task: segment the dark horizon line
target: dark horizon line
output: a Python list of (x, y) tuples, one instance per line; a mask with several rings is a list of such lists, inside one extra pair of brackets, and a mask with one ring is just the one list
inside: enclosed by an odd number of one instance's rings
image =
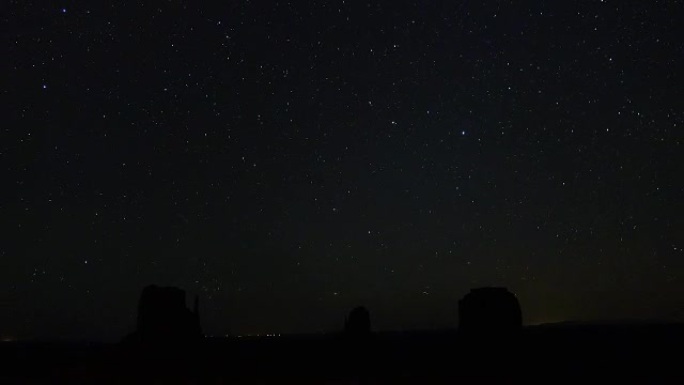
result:
[[(525, 329), (556, 327), (602, 327), (637, 326), (684, 326), (684, 319), (650, 319), (629, 318), (613, 320), (607, 319), (583, 320), (572, 320), (527, 324), (521, 325)], [(342, 328), (336, 330), (304, 332), (280, 333), (276, 332), (216, 335), (207, 333), (202, 335), (202, 339), (227, 340), (244, 340), (242, 341), (285, 338), (303, 338), (333, 336), (344, 333)], [(0, 345), (6, 345), (26, 343), (47, 344), (88, 344), (111, 345), (120, 343), (122, 338), (111, 339), (103, 338), (88, 339), (84, 338), (75, 339), (55, 337), (45, 338), (18, 338), (3, 336), (0, 340)], [(458, 326), (446, 328), (391, 329), (370, 331), (375, 335), (410, 334), (419, 334), (458, 333)]]

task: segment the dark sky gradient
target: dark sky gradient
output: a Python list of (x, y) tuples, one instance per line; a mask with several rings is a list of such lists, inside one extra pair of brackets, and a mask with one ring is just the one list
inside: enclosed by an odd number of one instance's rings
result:
[(138, 295), (146, 284), (175, 285), (200, 296), (203, 327), (207, 334), (323, 331), (339, 329), (349, 308), (362, 303), (370, 309), (375, 330), (449, 327), (457, 325), (457, 300), (473, 286), (505, 285), (518, 294), (526, 323), (568, 320), (643, 318), (682, 319), (684, 310), (684, 6), (681, 1), (345, 1), (224, 1), (221, 6), (175, 1), (118, 4), (12, 1), (3, 10), (4, 104), (5, 122), (0, 133), (0, 159), (2, 166), (0, 269), (0, 333), (3, 337), (116, 339), (133, 329)]

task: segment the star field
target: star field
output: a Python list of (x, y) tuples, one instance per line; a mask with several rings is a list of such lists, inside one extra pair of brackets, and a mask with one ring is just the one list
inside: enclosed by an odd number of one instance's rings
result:
[(132, 329), (139, 292), (146, 284), (176, 285), (200, 297), (203, 328), (208, 334), (313, 332), (340, 329), (345, 313), (355, 305), (367, 305), (377, 330), (450, 327), (457, 325), (456, 302), (471, 286), (507, 286), (519, 296), (526, 323), (572, 320), (682, 317), (684, 260), (684, 80), (683, 7), (680, 1), (490, 2), (249, 1), (212, 5), (178, 1), (102, 5), (74, 2), (48, 4), (12, 1), (5, 13), (5, 123), (0, 133), (3, 184), (0, 207), (4, 240), (0, 245), (3, 336), (116, 339)]

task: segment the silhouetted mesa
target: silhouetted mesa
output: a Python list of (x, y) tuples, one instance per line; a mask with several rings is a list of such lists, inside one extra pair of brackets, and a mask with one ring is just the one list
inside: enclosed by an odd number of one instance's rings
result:
[(506, 332), (510, 332), (518, 330), (522, 327), (522, 315), (520, 306), (516, 296), (505, 288), (501, 287), (485, 287), (473, 289), (459, 301), (459, 330), (466, 332), (484, 332), (489, 333)]
[(360, 306), (353, 309), (349, 314), (345, 322), (345, 332), (350, 335), (355, 336), (361, 336), (370, 334), (371, 327), (370, 322), (370, 315), (368, 310), (364, 306)]
[(160, 287), (153, 285), (145, 287), (139, 300), (136, 337), (139, 341), (146, 342), (181, 341), (186, 341), (201, 338), (198, 309), (198, 299), (195, 297), (194, 311), (190, 311), (186, 306), (186, 294), (184, 290), (173, 287)]

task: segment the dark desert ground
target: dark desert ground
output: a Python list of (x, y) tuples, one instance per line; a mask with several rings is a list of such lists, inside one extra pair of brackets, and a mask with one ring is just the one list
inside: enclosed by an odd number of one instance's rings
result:
[[(684, 324), (631, 323), (595, 324), (565, 323), (522, 327), (520, 309), (514, 295), (501, 288), (473, 289), (469, 306), (465, 298), (459, 302), (460, 324), (458, 329), (408, 332), (372, 332), (370, 312), (363, 307), (355, 307), (345, 319), (344, 330), (326, 334), (247, 336), (215, 338), (203, 336), (191, 316), (197, 313), (184, 307), (171, 308), (162, 290), (182, 292), (175, 288), (158, 289), (156, 297), (141, 295), (137, 330), (117, 343), (106, 344), (53, 342), (18, 343), (6, 342), (2, 343), (3, 383), (53, 384), (60, 383), (123, 384), (263, 384), (301, 383), (322, 384), (389, 384), (547, 381), (558, 382), (625, 381), (629, 382), (678, 383), (682, 378), (680, 349), (684, 340)], [(508, 294), (512, 302), (500, 296), (501, 292)]]

